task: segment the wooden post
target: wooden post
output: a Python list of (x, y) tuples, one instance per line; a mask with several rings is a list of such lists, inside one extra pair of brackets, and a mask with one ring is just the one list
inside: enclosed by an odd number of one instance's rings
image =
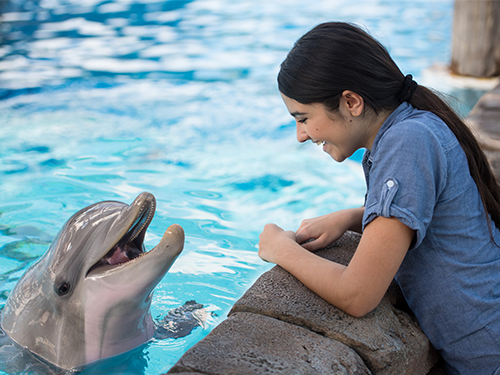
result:
[(477, 77), (491, 77), (500, 75), (500, 0), (455, 0), (453, 35), (452, 52), (451, 71), (456, 74)]

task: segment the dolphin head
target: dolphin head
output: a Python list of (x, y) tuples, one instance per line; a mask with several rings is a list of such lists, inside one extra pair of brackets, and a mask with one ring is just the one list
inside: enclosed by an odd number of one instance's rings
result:
[(45, 255), (24, 274), (10, 294), (2, 313), (1, 326), (12, 339), (46, 360), (64, 369), (70, 369), (133, 349), (152, 338), (154, 334), (154, 326), (149, 310), (153, 289), (164, 276), (182, 250), (184, 243), (184, 231), (178, 224), (170, 226), (157, 246), (147, 253), (143, 243), (146, 231), (154, 215), (157, 202), (151, 193), (142, 193), (129, 205), (114, 201), (107, 201), (94, 204), (83, 209), (72, 216), (57, 235)]

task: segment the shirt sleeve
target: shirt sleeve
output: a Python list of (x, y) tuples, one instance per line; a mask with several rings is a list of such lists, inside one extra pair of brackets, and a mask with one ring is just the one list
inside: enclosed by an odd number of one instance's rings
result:
[(378, 142), (377, 147), (371, 158), (372, 166), (369, 173), (369, 183), (363, 220), (363, 229), (378, 216), (395, 218), (417, 232), (409, 250), (419, 246), (424, 238), (433, 216), (434, 208), (440, 193), (445, 186), (447, 165), (446, 156), (438, 139), (422, 122), (414, 120), (407, 120), (402, 123), (393, 126), (386, 131)]

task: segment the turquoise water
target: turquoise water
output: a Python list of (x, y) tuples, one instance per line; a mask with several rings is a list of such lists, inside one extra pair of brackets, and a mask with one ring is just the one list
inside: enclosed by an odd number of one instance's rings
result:
[(2, 3), (0, 59), (0, 308), (19, 277), (45, 250), (62, 225), (75, 211), (100, 200), (118, 200), (129, 203), (142, 191), (150, 191), (157, 197), (158, 209), (145, 241), (149, 249), (156, 245), (170, 223), (182, 224), (186, 233), (185, 250), (155, 291), (152, 312), (156, 318), (194, 298), (213, 313), (205, 325), (184, 338), (150, 342), (133, 353), (146, 362), (145, 374), (156, 374), (167, 371), (185, 351), (209, 333), (224, 318), (231, 307), (259, 275), (271, 267), (257, 257), (258, 235), (265, 224), (272, 221), (287, 229), (296, 229), (302, 219), (362, 204), (365, 186), (357, 154), (341, 165), (334, 162), (314, 145), (295, 142), (295, 127), (278, 94), (275, 79), (279, 64), (298, 37), (321, 21), (338, 20), (362, 23), (387, 46), (404, 73), (412, 73), (418, 80), (424, 69), (435, 63), (449, 61), (453, 0), (361, 1), (354, 7), (350, 1), (237, 1), (211, 0), (179, 1), (134, 0), (112, 1), (90, 0), (10, 0)]

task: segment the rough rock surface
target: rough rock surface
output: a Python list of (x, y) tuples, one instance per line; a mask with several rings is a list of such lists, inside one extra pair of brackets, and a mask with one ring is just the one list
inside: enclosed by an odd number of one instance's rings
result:
[[(438, 354), (432, 347), (413, 316), (405, 307), (404, 299), (396, 284), (392, 285), (377, 308), (362, 318), (355, 318), (330, 304), (312, 292), (294, 277), (280, 267), (276, 267), (261, 276), (234, 306), (229, 315), (239, 312), (249, 312), (268, 316), (304, 327), (314, 332), (345, 344), (357, 352), (371, 371), (377, 374), (427, 374), (439, 358)], [(348, 231), (333, 247), (318, 252), (318, 255), (343, 264), (348, 264), (361, 237), (357, 234)]]
[(466, 120), (467, 124), (471, 127), (488, 159), (492, 167), (498, 181), (500, 181), (500, 83), (495, 88), (481, 97), (469, 114)]
[[(205, 338), (185, 353), (168, 373), (239, 374), (392, 374), (396, 375), (409, 374), (446, 374), (431, 369), (440, 357), (420, 329), (414, 317), (409, 312), (398, 287), (393, 283), (381, 303), (374, 311), (361, 318), (355, 318), (334, 307), (308, 289), (295, 278), (277, 265), (261, 276), (240, 300), (235, 304), (228, 317)], [(318, 255), (345, 264), (349, 262), (360, 239), (358, 234), (347, 232), (341, 239), (327, 249), (319, 251)]]
[(303, 328), (260, 315), (248, 313), (236, 313), (223, 322), (210, 333), (205, 339), (189, 350), (169, 372), (173, 374), (192, 371), (198, 371), (205, 374), (287, 374), (343, 374), (362, 375), (370, 373), (358, 355), (346, 345), (320, 336)]

